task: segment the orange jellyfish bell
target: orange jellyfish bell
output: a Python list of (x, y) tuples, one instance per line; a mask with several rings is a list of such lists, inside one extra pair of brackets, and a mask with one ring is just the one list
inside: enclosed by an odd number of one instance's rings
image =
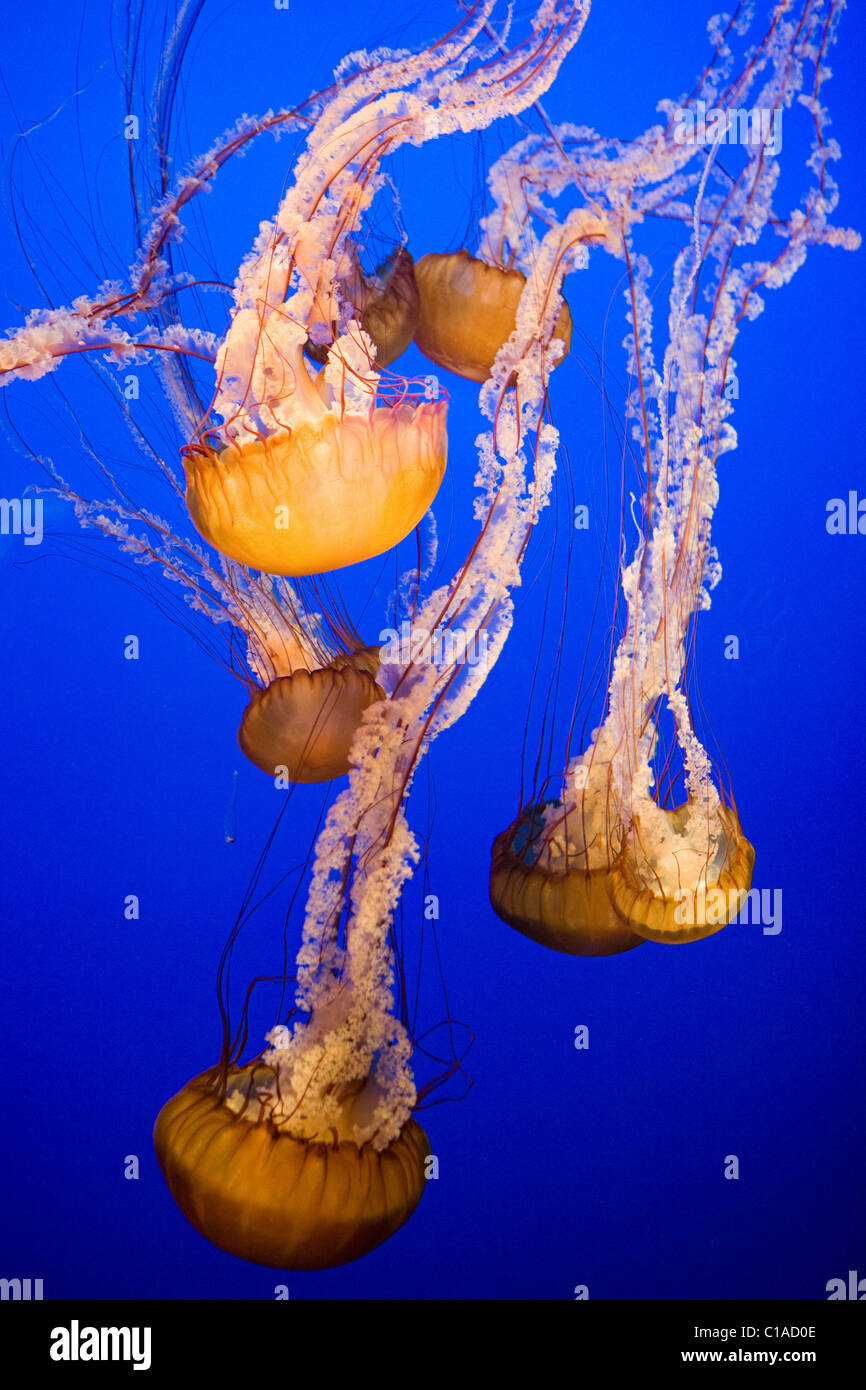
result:
[[(353, 270), (344, 287), (345, 293), (354, 307), (363, 328), (376, 347), (376, 367), (388, 366), (401, 356), (413, 339), (418, 322), (419, 298), (412, 256), (405, 247), (401, 247), (371, 276), (365, 276), (353, 250)], [(314, 344), (309, 338), (304, 348), (308, 356), (318, 363), (325, 363), (328, 355), (328, 344)]]
[(381, 366), (390, 365), (407, 349), (415, 334), (419, 316), (419, 295), (412, 257), (405, 248), (401, 248), (377, 272), (377, 279), (383, 286), (382, 290), (371, 289), (369, 281), (365, 281), (367, 294), (361, 298), (360, 306), (363, 326), (377, 346), (377, 363)]
[[(218, 448), (212, 434), (190, 443), (184, 454), (189, 514), (201, 535), (221, 553), (243, 565), (277, 575), (302, 576), (327, 572), (365, 560), (391, 549), (415, 528), (434, 500), (444, 473), (447, 458), (446, 401), (380, 407), (359, 414), (326, 409), (307, 378), (318, 408), (294, 426)], [(306, 373), (299, 353), (295, 374)]]
[[(526, 279), (523, 273), (516, 269), (506, 270), (488, 264), (461, 250), (452, 254), (427, 254), (415, 265), (415, 274), (419, 295), (419, 314), (415, 340), (422, 353), (438, 365), (477, 382), (484, 382), (489, 376), (497, 353), (515, 329), (517, 310)], [(569, 306), (564, 302), (553, 334), (564, 342), (567, 351), (571, 343), (572, 323)]]
[[(538, 943), (559, 952), (583, 956), (601, 956), (624, 952), (642, 944), (643, 938), (616, 910), (610, 895), (610, 868), (606, 866), (587, 868), (586, 856), (571, 844), (570, 853), (557, 855), (551, 851), (557, 840), (542, 835), (544, 807), (531, 805), (493, 844), (489, 892), (492, 907), (506, 923)], [(573, 842), (583, 819), (577, 809), (563, 816), (563, 835)]]
[[(717, 809), (722, 829), (710, 860), (704, 855), (696, 873), (684, 874), (680, 863), (675, 867), (676, 887), (672, 873), (656, 860), (638, 816), (623, 850), (613, 866), (610, 878), (611, 901), (618, 916), (643, 938), (662, 943), (686, 943), (712, 935), (737, 917), (751, 885), (756, 852), (743, 833), (735, 808), (722, 806)], [(688, 845), (687, 821), (695, 808), (687, 802), (674, 810), (661, 812), (670, 829), (669, 843)]]
[(359, 1258), (386, 1240), (406, 1222), (423, 1196), (429, 1141), (418, 1123), (410, 1117), (392, 1143), (378, 1151), (370, 1142), (359, 1145), (351, 1138), (355, 1106), (363, 1102), (364, 1081), (345, 1087), (339, 1125), (312, 1139), (297, 1138), (271, 1119), (258, 1097), (275, 1075), (262, 1062), (229, 1068), (226, 1093), (220, 1093), (217, 1068), (195, 1078), (165, 1105), (156, 1120), (154, 1140), (158, 1161), (175, 1202), (196, 1230), (213, 1244), (242, 1259), (267, 1266), (297, 1270), (323, 1269)]
[(375, 680), (379, 665), (379, 648), (369, 646), (349, 655), (339, 656), (326, 666), (312, 671), (301, 668), (288, 675), (279, 676), (254, 694), (244, 712), (238, 734), (238, 742), (247, 759), (272, 777), (284, 773), (290, 781), (306, 783), (326, 781), (349, 772), (349, 750), (365, 708), (386, 696)]

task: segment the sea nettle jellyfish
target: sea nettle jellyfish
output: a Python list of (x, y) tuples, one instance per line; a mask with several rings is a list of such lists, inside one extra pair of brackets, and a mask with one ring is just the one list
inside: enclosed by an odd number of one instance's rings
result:
[[(318, 611), (303, 594), (284, 579), (251, 573), (227, 560), (221, 564), (221, 582), (233, 624), (245, 638), (245, 669), (235, 670), (247, 687), (249, 698), (238, 728), (238, 744), (248, 760), (280, 784), (326, 782), (348, 773), (351, 746), (363, 711), (386, 695), (376, 679), (379, 667), (379, 647), (364, 645), (344, 614)], [(318, 586), (313, 591), (317, 598), (328, 597)]]
[[(387, 367), (398, 359), (410, 344), (416, 331), (419, 312), (419, 296), (413, 259), (406, 246), (399, 246), (372, 275), (365, 274), (353, 243), (347, 243), (347, 253), (351, 266), (350, 272), (340, 287), (341, 296), (353, 305), (361, 326), (376, 349), (369, 363), (370, 367)], [(313, 361), (323, 364), (327, 362), (330, 344), (339, 333), (337, 322), (332, 322), (330, 342), (315, 342), (309, 337), (304, 350)]]
[(239, 744), (246, 757), (258, 767), (278, 779), (282, 775), (292, 782), (327, 781), (347, 773), (352, 742), (364, 710), (377, 700), (386, 698), (375, 678), (379, 664), (378, 648), (361, 648), (352, 653), (335, 657), (325, 666), (285, 663), (286, 669), (253, 695), (242, 717), (238, 735)]
[[(447, 458), (446, 400), (415, 400), (405, 388), (389, 394), (376, 369), (377, 343), (363, 324), (365, 316), (348, 298), (354, 264), (346, 233), (367, 206), (379, 182), (375, 169), (390, 144), (412, 137), (408, 116), (399, 133), (391, 129), (394, 111), (378, 84), (388, 77), (384, 70), (366, 81), (366, 120), (359, 122), (357, 108), (336, 127), (323, 115), (310, 137), (310, 150), (326, 144), (332, 159), (301, 161), (297, 183), (238, 275), (232, 326), (218, 354), (218, 387), (212, 409), (225, 423), (201, 429), (184, 452), (189, 513), (199, 532), (222, 553), (247, 566), (281, 575), (306, 576), (342, 568), (390, 550), (414, 529), (429, 508), (441, 483)], [(368, 329), (378, 309), (379, 336), (390, 360), (407, 335), (386, 291), (366, 309)], [(325, 365), (313, 376), (306, 344), (319, 345), (336, 323), (337, 335), (328, 345)], [(320, 208), (318, 219), (304, 220), (303, 208)], [(357, 298), (367, 301), (367, 282), (359, 279)]]
[[(660, 104), (668, 120), (632, 142), (604, 141), (592, 131), (568, 127), (526, 140), (501, 160), (490, 180), (499, 207), (487, 222), (488, 237), (527, 254), (529, 213), (543, 213), (548, 195), (572, 192), (620, 235), (599, 243), (625, 260), (629, 333), (625, 343), (631, 382), (625, 418), (642, 472), (643, 511), (636, 543), (620, 574), (626, 622), (611, 657), (605, 714), (587, 749), (570, 761), (556, 799), (529, 804), (493, 844), (489, 897), (497, 913), (518, 931), (557, 950), (586, 956), (626, 951), (646, 940), (680, 944), (710, 935), (738, 915), (750, 887), (755, 856), (732, 800), (717, 789), (710, 760), (694, 730), (685, 681), (693, 624), (722, 573), (711, 539), (720, 458), (737, 444), (731, 423), (734, 340), (740, 323), (763, 309), (762, 292), (786, 284), (814, 245), (855, 247), (859, 238), (829, 224), (838, 197), (828, 167), (839, 148), (825, 136), (826, 114), (814, 94), (823, 87), (825, 56), (842, 6), (832, 0), (807, 0), (802, 6), (777, 5), (769, 28), (733, 80), (731, 41), (746, 30), (741, 19), (711, 22), (715, 59), (690, 98)], [(649, 260), (635, 248), (637, 225), (648, 215), (677, 219), (689, 237), (673, 263), (665, 350), (658, 366)], [(799, 207), (787, 213), (775, 204), (779, 169), (773, 144), (785, 112), (785, 153), (794, 151), (796, 114), (812, 126), (812, 148), (807, 163), (816, 180)], [(675, 751), (659, 754), (661, 719), (674, 722)], [(715, 113), (705, 139), (696, 140), (694, 110)], [(681, 771), (672, 776), (675, 752)]]
[[(422, 352), (437, 365), (471, 380), (483, 383), (489, 376), (499, 351), (515, 329), (517, 312), (527, 278), (521, 270), (488, 263), (464, 250), (449, 254), (430, 253), (422, 258), (414, 269), (418, 293), (418, 309), (415, 341)], [(563, 303), (555, 328), (555, 339), (561, 341), (567, 351), (571, 344), (572, 322), (568, 305)]]

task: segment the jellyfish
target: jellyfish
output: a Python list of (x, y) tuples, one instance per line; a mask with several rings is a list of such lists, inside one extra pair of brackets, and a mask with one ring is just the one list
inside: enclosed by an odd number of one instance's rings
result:
[(424, 1193), (424, 1166), (430, 1145), (418, 1122), (410, 1117), (395, 1139), (381, 1149), (355, 1143), (356, 1126), (367, 1122), (370, 1103), (367, 1083), (337, 1088), (332, 1096), (341, 1113), (337, 1123), (299, 1137), (288, 1129), (275, 1105), (277, 1073), (259, 1061), (230, 1071), (222, 1097), (215, 1088), (216, 1072), (206, 1073), (187, 1084), (159, 1113), (153, 1139), (165, 1179), (181, 1211), (212, 1243), (257, 1264), (302, 1270), (336, 1266), (358, 1258), (387, 1239), (410, 1217)]
[[(406, 246), (401, 244), (372, 275), (365, 274), (354, 244), (350, 242), (346, 246), (352, 269), (342, 292), (345, 299), (355, 307), (361, 326), (376, 348), (370, 366), (387, 367), (399, 358), (413, 339), (418, 324), (419, 300), (414, 261)], [(315, 362), (326, 364), (330, 343), (315, 343), (308, 337), (305, 347), (306, 354)], [(332, 342), (338, 328), (335, 322), (331, 326)]]
[[(484, 382), (490, 373), (499, 350), (514, 331), (517, 313), (526, 278), (522, 271), (488, 263), (463, 249), (453, 254), (428, 253), (416, 264), (415, 273), (418, 290), (418, 317), (415, 340), (421, 352), (437, 365), (476, 382)], [(564, 301), (553, 336), (569, 350), (572, 332), (571, 313)]]
[(279, 783), (327, 782), (347, 774), (352, 741), (365, 708), (386, 696), (376, 679), (380, 662), (378, 646), (364, 646), (346, 618), (326, 617), (289, 584), (272, 576), (255, 576), (226, 561), (222, 571), (232, 594), (235, 626), (245, 635), (249, 698), (238, 727), (238, 745), (249, 761)]
[[(344, 568), (392, 549), (416, 527), (434, 499), (445, 471), (447, 452), (447, 399), (414, 398), (408, 387), (389, 394), (376, 367), (376, 344), (362, 323), (376, 324), (389, 359), (406, 335), (400, 320), (411, 272), (403, 260), (384, 293), (372, 297), (347, 246), (346, 220), (366, 205), (378, 183), (377, 166), (387, 147), (411, 136), (411, 117), (404, 117), (404, 130), (395, 129), (382, 71), (360, 88), (365, 120), (356, 112), (325, 134), (317, 124), (309, 141), (327, 139), (332, 159), (303, 165), (273, 224), (265, 228), (239, 274), (232, 323), (217, 356), (217, 389), (209, 415), (183, 452), (190, 517), (201, 535), (223, 554), (248, 567), (279, 575), (306, 576)], [(319, 346), (338, 324), (323, 366), (313, 377), (305, 345)], [(300, 209), (319, 208), (319, 219), (305, 219)], [(354, 277), (357, 306), (348, 298)]]
[[(641, 516), (631, 510), (637, 533), (631, 554), (623, 553), (620, 578), (624, 615), (622, 633), (611, 652), (604, 715), (587, 748), (568, 760), (558, 796), (532, 801), (493, 843), (490, 900), (502, 920), (534, 940), (561, 952), (592, 956), (625, 952), (644, 942), (684, 943), (710, 936), (738, 916), (751, 885), (755, 852), (741, 825), (734, 798), (715, 782), (712, 762), (695, 731), (686, 681), (695, 619), (709, 604), (722, 570), (710, 531), (720, 485), (719, 462), (737, 443), (731, 421), (734, 341), (741, 322), (760, 313), (763, 293), (787, 284), (812, 246), (857, 246), (857, 235), (830, 224), (838, 196), (828, 166), (839, 151), (824, 141), (825, 111), (808, 103), (814, 128), (808, 166), (818, 178), (798, 207), (786, 213), (777, 206), (778, 171), (764, 126), (720, 157), (720, 142), (749, 105), (757, 112), (794, 112), (810, 63), (818, 90), (825, 32), (833, 33), (840, 6), (808, 2), (796, 23), (778, 6), (773, 25), (736, 77), (731, 79), (733, 24), (710, 26), (720, 53), (696, 89), (695, 99), (721, 115), (707, 144), (684, 140), (675, 102), (661, 104), (667, 120), (632, 142), (607, 141), (583, 128), (565, 127), (525, 139), (490, 174), (497, 205), (485, 228), (493, 245), (512, 244), (517, 255), (531, 255), (531, 213), (543, 212), (551, 195), (576, 194), (614, 234), (592, 243), (625, 262), (629, 389), (625, 422), (642, 478)], [(674, 264), (662, 361), (658, 362), (649, 258), (636, 247), (639, 225), (648, 215), (669, 217), (687, 232)], [(660, 745), (663, 719), (673, 722), (673, 748)]]
[(310, 669), (304, 665), (277, 677), (253, 695), (243, 714), (237, 740), (247, 759), (271, 776), (279, 777), (284, 768), (287, 779), (294, 782), (328, 781), (348, 773), (351, 745), (364, 710), (386, 695), (375, 679), (379, 664), (378, 648), (366, 648), (334, 658), (327, 666)]
[[(292, 425), (272, 435), (218, 447), (211, 433), (190, 444), (186, 453), (187, 501), (194, 524), (208, 543), (242, 565), (280, 575), (312, 575), (343, 568), (391, 549), (415, 528), (432, 503), (444, 474), (447, 452), (446, 401), (409, 403), (371, 409), (358, 400), (352, 413), (335, 408), (335, 401), (348, 392), (331, 394), (326, 405), (313, 392)], [(298, 353), (293, 371), (292, 398), (301, 397), (306, 370)]]

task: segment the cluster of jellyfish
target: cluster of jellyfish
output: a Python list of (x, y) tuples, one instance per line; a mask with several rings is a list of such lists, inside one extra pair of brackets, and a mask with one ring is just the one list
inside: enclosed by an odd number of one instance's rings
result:
[[(475, 0), (449, 35), (425, 50), (351, 54), (330, 87), (298, 107), (243, 121), (158, 201), (128, 286), (111, 286), (66, 308), (35, 311), (0, 344), (2, 382), (43, 377), (74, 352), (108, 353), (114, 363), (154, 358), (184, 437), (185, 507), (207, 550), (126, 505), (122, 490), (101, 502), (54, 478), (82, 522), (185, 585), (195, 606), (243, 636), (248, 700), (237, 735), (244, 754), (266, 774), (302, 784), (343, 779), (316, 844), (297, 968), (292, 1026), (276, 1024), (262, 1053), (246, 1064), (226, 1046), (219, 1064), (189, 1082), (160, 1112), (154, 1134), (159, 1163), (179, 1208), (204, 1237), (242, 1259), (295, 1270), (338, 1265), (369, 1252), (406, 1222), (423, 1194), (429, 1142), (417, 1120), (410, 1034), (394, 1009), (393, 914), (420, 852), (405, 813), (410, 785), (427, 748), (467, 710), (507, 640), (529, 536), (550, 499), (560, 440), (548, 400), (548, 378), (568, 354), (581, 281), (600, 255), (620, 261), (626, 289), (626, 432), (643, 477), (629, 553), (622, 553), (618, 633), (610, 648), (603, 718), (586, 746), (565, 756), (555, 796), (530, 801), (493, 843), (489, 898), (499, 918), (545, 947), (578, 956), (608, 956), (649, 942), (684, 943), (712, 934), (737, 915), (756, 856), (694, 730), (684, 679), (694, 623), (721, 571), (711, 537), (721, 458), (736, 446), (728, 381), (736, 332), (800, 266), (810, 245), (855, 246), (856, 236), (831, 225), (837, 194), (828, 166), (837, 155), (820, 99), (822, 67), (840, 15), (840, 0), (786, 0), (770, 12), (736, 65), (751, 16), (711, 22), (712, 58), (691, 92), (660, 104), (658, 121), (629, 142), (547, 120), (542, 102), (587, 21), (590, 0), (543, 0), (519, 41), (497, 19), (494, 0)], [(486, 633), (486, 664), (387, 659), (348, 625), (322, 620), (301, 583), (388, 552), (415, 529), (435, 501), (448, 462), (447, 396), (431, 399), (392, 369), (412, 341), (439, 370), (479, 384), (475, 540), (451, 581), (426, 594), (418, 571), (413, 617), (420, 629)], [(357, 233), (398, 147), (454, 138), (524, 114), (537, 125), (489, 169), (490, 204), (473, 251), (413, 253), (403, 244), (373, 273), (362, 268)], [(185, 208), (248, 142), (279, 125), (306, 135), (283, 199), (238, 270), (222, 337), (182, 323), (170, 253)], [(779, 164), (760, 134), (720, 151), (721, 139), (684, 140), (675, 112), (702, 102), (719, 112), (786, 111), (810, 128), (810, 188), (791, 212), (776, 205)], [(665, 325), (654, 323), (651, 262), (636, 246), (640, 225), (649, 217), (666, 217), (678, 240)], [(673, 721), (685, 787), (680, 804), (663, 804), (655, 772), (661, 714)], [(187, 366), (193, 359), (213, 373), (211, 400), (202, 401)]]

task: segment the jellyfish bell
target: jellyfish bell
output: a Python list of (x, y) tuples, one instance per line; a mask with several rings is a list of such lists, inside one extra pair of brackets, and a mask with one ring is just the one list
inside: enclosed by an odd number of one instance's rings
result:
[(177, 1205), (197, 1231), (219, 1248), (247, 1261), (278, 1268), (310, 1270), (337, 1266), (359, 1258), (385, 1241), (407, 1221), (423, 1196), (429, 1142), (420, 1125), (410, 1116), (396, 1137), (382, 1149), (354, 1140), (358, 1117), (370, 1107), (369, 1079), (347, 1083), (341, 1090), (339, 1121), (301, 1137), (289, 1132), (273, 1106), (275, 1073), (259, 1060), (245, 1066), (230, 1068), (223, 1087), (217, 1067), (193, 1079), (162, 1108), (155, 1124), (154, 1141), (160, 1167)]
[[(233, 440), (229, 432), (216, 439), (212, 430), (192, 441), (184, 451), (187, 507), (198, 532), (224, 555), (246, 566), (277, 575), (302, 576), (329, 572), (378, 555), (394, 547), (416, 527), (433, 502), (444, 475), (447, 456), (446, 401), (411, 403), (410, 399), (346, 410), (322, 382), (321, 394), (309, 376), (299, 349), (291, 369), (291, 395), (300, 402), (287, 426)], [(280, 413), (271, 402), (271, 413), (278, 422)]]
[[(702, 809), (689, 801), (671, 811), (658, 809), (647, 818), (637, 816), (625, 846), (610, 872), (609, 893), (615, 911), (640, 937), (657, 942), (674, 944), (695, 941), (716, 933), (738, 916), (751, 885), (756, 852), (744, 834), (734, 807), (718, 806), (719, 829), (710, 835)], [(654, 841), (652, 826), (655, 821), (661, 832)]]
[[(251, 694), (240, 724), (237, 740), (246, 757), (268, 775), (292, 782), (322, 782), (348, 773), (350, 750), (365, 709), (386, 697), (379, 680), (380, 647), (362, 645), (350, 624), (314, 610), (299, 592), (281, 580), (262, 581), (245, 575), (243, 596), (236, 602), (246, 640), (247, 687)], [(328, 606), (327, 592), (315, 586), (317, 600)], [(267, 602), (272, 591), (280, 602)]]
[[(365, 275), (353, 246), (351, 274), (342, 286), (344, 294), (354, 307), (362, 327), (375, 346), (375, 367), (388, 367), (407, 349), (415, 334), (418, 321), (419, 299), (413, 260), (407, 248), (399, 247), (377, 270), (374, 276)], [(304, 347), (309, 358), (321, 364), (327, 362), (329, 343), (314, 343), (309, 337)]]
[[(477, 382), (485, 382), (490, 375), (497, 353), (515, 329), (518, 307), (527, 278), (519, 269), (499, 269), (461, 250), (451, 254), (429, 253), (416, 263), (415, 273), (419, 294), (419, 314), (415, 340), (422, 353), (439, 366)], [(568, 304), (563, 302), (553, 335), (563, 342), (567, 353), (571, 343), (572, 321)]]
[[(607, 862), (592, 866), (582, 839), (583, 818), (578, 808), (565, 812), (558, 801), (542, 806), (528, 806), (511, 826), (497, 837), (493, 844), (489, 891), (491, 904), (502, 920), (537, 943), (567, 955), (602, 956), (625, 952), (643, 943), (644, 937), (617, 911), (611, 896), (611, 869)], [(553, 814), (559, 834), (545, 834), (545, 816)]]
[(379, 666), (379, 648), (369, 647), (336, 657), (328, 665), (310, 670), (303, 666), (286, 675), (280, 675), (254, 693), (243, 714), (238, 734), (239, 746), (249, 760), (270, 776), (286, 775), (290, 781), (308, 783), (331, 780), (349, 772), (349, 752), (364, 710), (386, 695), (375, 679)]
[(388, 366), (402, 355), (414, 338), (419, 316), (419, 296), (413, 260), (406, 248), (400, 248), (378, 269), (376, 279), (382, 290), (372, 292), (368, 281), (366, 295), (361, 298), (362, 325), (377, 346), (377, 361), (380, 366)]

